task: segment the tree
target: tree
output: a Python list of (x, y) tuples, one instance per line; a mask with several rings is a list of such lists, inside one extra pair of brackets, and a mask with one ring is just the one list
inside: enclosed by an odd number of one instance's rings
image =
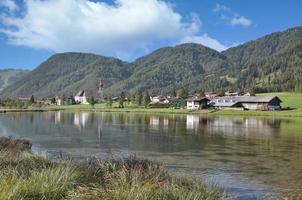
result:
[(147, 91), (145, 91), (142, 99), (143, 104), (145, 107), (146, 108), (149, 104), (151, 102), (149, 92)]
[(177, 93), (175, 89), (173, 89), (172, 96), (175, 97), (177, 96)]
[(124, 108), (125, 97), (125, 93), (123, 92), (122, 91), (119, 99), (119, 106), (120, 108)]
[(184, 99), (188, 97), (188, 93), (187, 89), (183, 88), (181, 88), (181, 89), (177, 91), (177, 97), (183, 99)]
[(35, 99), (33, 95), (31, 95), (30, 100), (30, 101), (31, 104), (35, 103)]
[(93, 107), (91, 108), (95, 108), (95, 104), (98, 102), (93, 98), (95, 97), (92, 97), (88, 99), (88, 103)]
[(142, 105), (142, 98), (143, 96), (141, 91), (138, 91), (136, 95), (135, 100), (138, 105)]
[(105, 100), (106, 98), (106, 104), (111, 108), (112, 108), (113, 100), (112, 102), (112, 97), (110, 96), (106, 96)]

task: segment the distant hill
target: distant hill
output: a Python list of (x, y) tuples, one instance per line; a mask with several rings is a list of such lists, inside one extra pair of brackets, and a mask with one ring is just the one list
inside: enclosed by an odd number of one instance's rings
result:
[[(115, 84), (107, 89), (107, 92), (118, 93), (124, 91), (134, 92), (140, 90), (149, 90), (154, 93), (168, 93), (175, 89), (185, 86), (191, 89), (200, 89), (202, 83), (202, 79), (217, 73), (221, 73), (229, 68), (229, 62), (227, 57), (212, 49), (196, 44), (184, 44), (173, 47), (169, 47), (160, 49), (147, 56), (137, 59), (135, 62), (131, 63), (133, 70), (132, 75), (127, 79)], [(191, 82), (196, 79), (195, 83)]]
[(117, 95), (124, 91), (129, 94), (141, 90), (147, 90), (154, 93), (169, 93), (180, 88), (185, 87), (190, 91), (250, 90), (267, 92), (272, 91), (302, 91), (302, 27), (297, 27), (281, 32), (277, 32), (232, 48), (222, 52), (216, 51), (198, 44), (184, 44), (173, 47), (162, 48), (131, 63), (124, 62), (118, 59), (105, 57), (92, 54), (76, 53), (70, 53), (56, 54), (43, 63), (25, 77), (4, 90), (2, 96), (35, 95), (39, 97), (57, 95), (73, 95), (81, 89), (95, 89), (98, 82), (103, 79), (105, 83), (105, 94)]
[(11, 69), (7, 69), (1, 70), (0, 68), (0, 92), (6, 87), (7, 87), (12, 84), (19, 80), (29, 73), (29, 71), (27, 70)]
[(115, 82), (129, 76), (130, 72), (126, 63), (118, 59), (105, 57), (92, 54), (76, 53), (65, 53), (61, 54), (57, 54), (51, 57), (26, 76), (26, 77), (5, 89), (2, 96), (11, 97), (19, 95), (30, 95), (32, 94), (37, 97), (44, 97), (58, 95), (73, 95), (82, 89), (91, 90), (95, 90), (100, 80), (105, 78), (105, 84), (109, 86)]

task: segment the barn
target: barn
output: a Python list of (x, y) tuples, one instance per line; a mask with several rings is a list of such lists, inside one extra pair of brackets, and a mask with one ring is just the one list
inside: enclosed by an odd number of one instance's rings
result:
[(217, 108), (225, 108), (229, 109), (231, 108), (235, 109), (254, 110), (281, 110), (282, 107), (281, 107), (280, 103), (282, 102), (280, 98), (276, 96), (274, 97), (269, 97), (249, 96), (225, 96), (223, 97), (218, 97), (214, 99), (210, 102), (210, 105)]

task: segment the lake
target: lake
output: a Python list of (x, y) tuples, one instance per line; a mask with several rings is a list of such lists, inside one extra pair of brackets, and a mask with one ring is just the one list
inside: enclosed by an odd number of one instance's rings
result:
[(193, 115), (164, 115), (128, 113), (76, 112), (59, 112), (13, 113), (0, 114), (0, 135), (26, 139), (34, 143), (34, 151), (38, 153), (57, 154), (57, 152), (79, 158), (88, 156), (107, 157), (121, 157), (134, 154), (139, 156), (163, 163), (174, 173), (189, 174), (210, 183), (214, 183), (239, 199), (263, 199), (270, 195), (277, 195), (284, 192), (302, 189), (302, 118), (285, 118), (281, 119), (273, 118), (233, 117), (212, 117)]

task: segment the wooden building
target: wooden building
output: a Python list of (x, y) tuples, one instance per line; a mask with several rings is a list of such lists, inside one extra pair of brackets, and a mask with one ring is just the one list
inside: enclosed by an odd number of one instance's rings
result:
[(223, 97), (217, 97), (210, 102), (209, 105), (218, 108), (234, 109), (253, 110), (281, 110), (281, 106), (280, 104), (282, 101), (277, 96), (273, 97), (269, 97), (249, 96), (225, 96)]

